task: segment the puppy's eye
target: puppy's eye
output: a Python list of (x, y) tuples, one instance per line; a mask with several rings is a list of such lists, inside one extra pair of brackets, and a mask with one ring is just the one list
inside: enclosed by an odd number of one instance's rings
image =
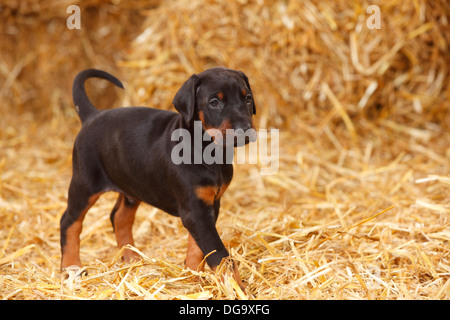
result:
[(252, 97), (250, 94), (246, 96), (245, 99), (245, 103), (248, 105), (252, 103)]
[(214, 98), (209, 101), (209, 106), (213, 108), (218, 108), (220, 105), (220, 101), (216, 98)]

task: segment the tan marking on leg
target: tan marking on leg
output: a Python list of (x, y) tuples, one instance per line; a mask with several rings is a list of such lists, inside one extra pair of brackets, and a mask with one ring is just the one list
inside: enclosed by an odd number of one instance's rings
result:
[(203, 271), (204, 269), (204, 263), (202, 263), (204, 257), (203, 253), (191, 235), (189, 233), (188, 240), (188, 246), (186, 256), (185, 267), (195, 271)]
[(69, 227), (66, 231), (66, 244), (63, 250), (62, 263), (62, 268), (65, 268), (74, 265), (82, 267), (82, 265), (79, 254), (80, 246), (79, 236), (82, 230), (82, 219), (79, 219)]
[(82, 265), (79, 253), (80, 249), (80, 235), (82, 231), (82, 224), (86, 214), (88, 211), (95, 203), (101, 194), (97, 194), (90, 197), (88, 202), (88, 206), (83, 210), (78, 219), (72, 225), (67, 228), (66, 233), (66, 242), (64, 247), (62, 251), (62, 255), (61, 268), (63, 269), (70, 266), (74, 265), (82, 267)]
[[(114, 228), (116, 236), (117, 243), (119, 249), (128, 244), (134, 246), (134, 241), (132, 233), (132, 229), (135, 219), (135, 215), (139, 205), (139, 202), (129, 207), (125, 205), (125, 200), (124, 196), (120, 195), (119, 198), (120, 199), (119, 204), (114, 216)], [(139, 255), (135, 252), (126, 248), (123, 252), (122, 257), (125, 262), (130, 262), (139, 259)]]

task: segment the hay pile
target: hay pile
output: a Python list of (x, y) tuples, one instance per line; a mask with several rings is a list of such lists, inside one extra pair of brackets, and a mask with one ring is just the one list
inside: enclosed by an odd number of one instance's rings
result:
[[(135, 8), (99, 1), (90, 2), (93, 17), (101, 17), (76, 35), (60, 29), (61, 42), (53, 41), (59, 34), (50, 32), (56, 21), (65, 22), (66, 13), (32, 6), (14, 9), (13, 1), (2, 8), (2, 27), (16, 26), (15, 50), (2, 41), (0, 65), (1, 109), (0, 126), (0, 297), (4, 299), (436, 299), (450, 299), (450, 145), (449, 84), (450, 6), (446, 1), (405, 3), (400, 1), (381, 3), (381, 30), (369, 30), (366, 25), (368, 3), (301, 1), (206, 1), (166, 1)], [(177, 219), (145, 205), (139, 209), (134, 230), (136, 245), (144, 260), (131, 266), (120, 263), (109, 218), (116, 195), (107, 193), (88, 214), (82, 236), (81, 257), (90, 275), (62, 280), (59, 271), (59, 220), (65, 208), (67, 189), (71, 174), (71, 149), (79, 124), (69, 98), (72, 78), (83, 67), (100, 67), (124, 79), (126, 90), (123, 103), (111, 87), (103, 88), (101, 82), (94, 82), (98, 90), (92, 93), (94, 103), (102, 107), (133, 104), (170, 109), (172, 97), (189, 75), (217, 65), (243, 70), (249, 76), (257, 104), (256, 128), (279, 128), (279, 173), (262, 177), (259, 165), (236, 165), (234, 180), (224, 196), (218, 226), (219, 232), (239, 264), (240, 273), (248, 287), (247, 294), (240, 291), (231, 278), (223, 282), (210, 270), (200, 274), (182, 269), (188, 234)], [(24, 31), (35, 25), (37, 41)], [(87, 40), (100, 51), (88, 50)], [(135, 14), (139, 19), (129, 19), (126, 14)], [(28, 24), (13, 23), (25, 19)]]

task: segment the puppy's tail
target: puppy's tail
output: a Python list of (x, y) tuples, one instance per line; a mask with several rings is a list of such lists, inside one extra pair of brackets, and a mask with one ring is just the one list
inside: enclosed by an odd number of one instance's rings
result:
[(91, 116), (99, 111), (90, 101), (87, 96), (85, 89), (85, 81), (89, 78), (94, 77), (106, 79), (122, 89), (124, 88), (121, 82), (117, 78), (106, 72), (100, 70), (94, 69), (88, 69), (79, 73), (76, 77), (73, 83), (72, 94), (73, 92), (73, 101), (77, 112), (80, 118), (82, 123), (83, 123)]

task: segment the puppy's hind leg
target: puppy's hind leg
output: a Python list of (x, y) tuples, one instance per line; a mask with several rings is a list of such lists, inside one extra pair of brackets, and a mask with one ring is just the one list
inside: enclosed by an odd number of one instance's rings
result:
[[(132, 229), (135, 218), (135, 215), (140, 203), (140, 201), (132, 199), (120, 194), (110, 216), (111, 220), (116, 236), (118, 247), (119, 249), (128, 244), (134, 246), (134, 242), (132, 233)], [(126, 262), (130, 262), (139, 259), (139, 255), (135, 252), (128, 249), (124, 249), (122, 258)]]
[(95, 193), (89, 192), (78, 183), (72, 179), (69, 189), (68, 202), (68, 206), (60, 221), (60, 225), (61, 239), (60, 237), (62, 258), (61, 259), (61, 269), (74, 265), (81, 267), (82, 265), (79, 254), (80, 246), (80, 236), (82, 229), (82, 223), (87, 212), (95, 203), (102, 193)]

